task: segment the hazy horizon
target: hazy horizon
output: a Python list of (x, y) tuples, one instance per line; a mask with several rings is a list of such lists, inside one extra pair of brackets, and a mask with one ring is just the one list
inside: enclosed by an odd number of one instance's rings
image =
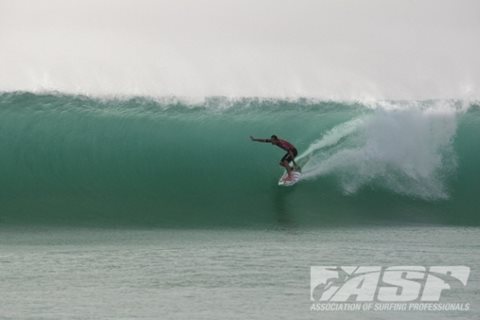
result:
[(480, 2), (471, 0), (453, 1), (368, 0), (364, 1), (333, 0), (311, 1), (236, 0), (126, 1), (82, 1), (72, 0), (10, 1), (0, 0), (0, 91), (33, 91), (56, 90), (69, 93), (165, 96), (220, 96), (315, 97), (329, 99), (416, 99), (445, 98), (478, 99), (480, 95)]

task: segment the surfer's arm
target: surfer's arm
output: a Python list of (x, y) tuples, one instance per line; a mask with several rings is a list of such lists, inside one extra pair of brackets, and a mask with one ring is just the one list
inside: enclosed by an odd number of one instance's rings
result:
[(263, 139), (255, 138), (252, 136), (250, 136), (250, 138), (252, 141), (261, 142), (270, 143), (271, 141), (271, 139)]

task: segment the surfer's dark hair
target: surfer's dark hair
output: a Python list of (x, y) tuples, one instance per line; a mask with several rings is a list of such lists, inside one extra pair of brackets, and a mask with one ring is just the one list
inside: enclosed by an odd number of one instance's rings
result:
[(271, 139), (277, 139), (279, 138), (275, 135), (273, 135), (272, 134)]

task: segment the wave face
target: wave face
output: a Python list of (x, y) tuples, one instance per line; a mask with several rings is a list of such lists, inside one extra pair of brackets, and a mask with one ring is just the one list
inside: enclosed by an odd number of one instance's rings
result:
[[(293, 100), (213, 97), (193, 103), (174, 98), (93, 99), (88, 97), (54, 94), (4, 93), (0, 96), (0, 146), (3, 154), (0, 160), (0, 223), (4, 225), (57, 225), (167, 227), (263, 227), (291, 226), (308, 227), (363, 223), (418, 223), (478, 225), (480, 179), (478, 137), (480, 133), (480, 113), (478, 104), (454, 101), (379, 102), (371, 105), (298, 99)], [(305, 179), (293, 188), (279, 188), (276, 183), (283, 170), (277, 165), (283, 151), (270, 145), (250, 142), (249, 135), (268, 138), (273, 133), (294, 143), (300, 151), (298, 161), (303, 166)]]

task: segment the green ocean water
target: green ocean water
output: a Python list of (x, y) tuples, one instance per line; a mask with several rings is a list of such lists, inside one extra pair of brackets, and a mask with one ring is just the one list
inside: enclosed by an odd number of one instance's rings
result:
[[(177, 97), (154, 99), (145, 97), (123, 98), (96, 98), (58, 94), (16, 93), (0, 93), (0, 225), (46, 225), (103, 227), (211, 228), (258, 228), (311, 227), (364, 224), (422, 224), (476, 226), (480, 224), (480, 202), (476, 191), (480, 188), (480, 147), (478, 143), (480, 132), (480, 112), (478, 103), (462, 101), (379, 101), (370, 103), (289, 99), (227, 98), (213, 97), (197, 101), (187, 101)], [(249, 136), (268, 137), (274, 134), (291, 141), (299, 151), (305, 179), (292, 188), (279, 188), (276, 183), (283, 170), (277, 163), (284, 154), (281, 150), (270, 145), (250, 142)]]

